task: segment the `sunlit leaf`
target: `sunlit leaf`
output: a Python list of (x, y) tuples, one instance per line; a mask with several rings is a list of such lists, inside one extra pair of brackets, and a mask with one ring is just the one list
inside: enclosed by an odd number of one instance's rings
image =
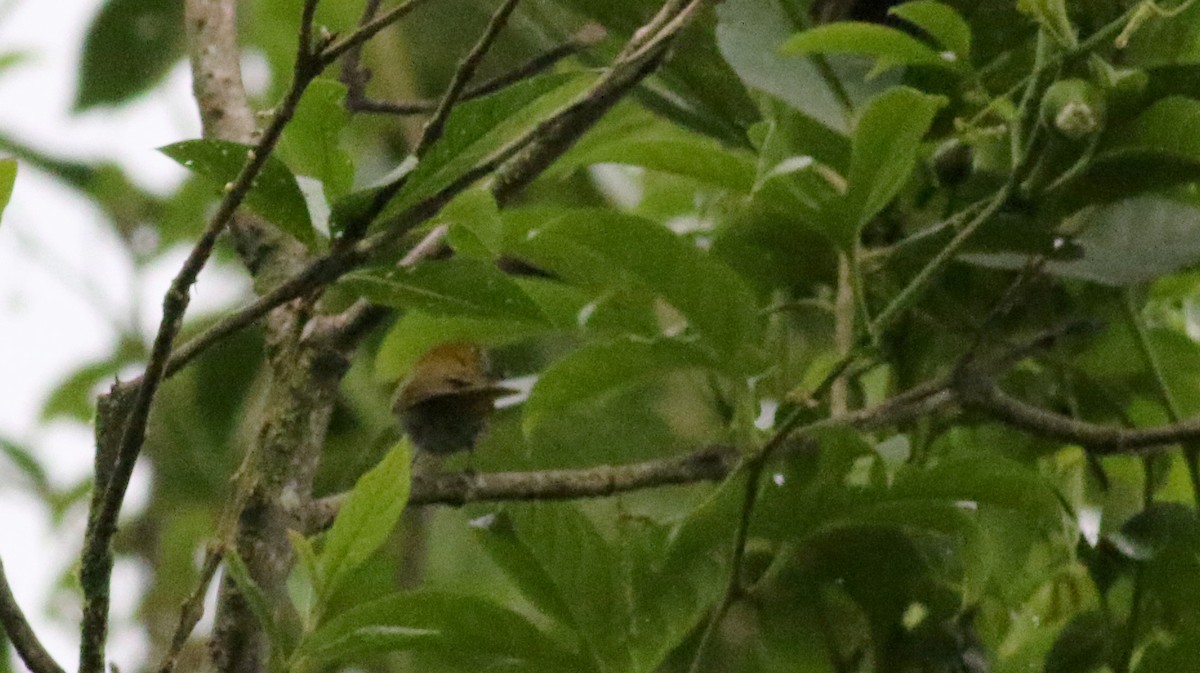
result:
[(319, 557), (320, 569), (320, 583), (318, 588), (323, 598), (327, 598), (335, 593), (340, 583), (356, 568), (380, 547), (391, 533), (407, 503), (411, 485), (412, 446), (405, 439), (389, 451), (381, 462), (361, 477), (343, 503), (333, 524), (326, 536), (324, 547)]

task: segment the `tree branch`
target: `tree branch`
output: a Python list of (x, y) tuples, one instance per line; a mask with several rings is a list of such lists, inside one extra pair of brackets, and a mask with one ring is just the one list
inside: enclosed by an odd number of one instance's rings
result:
[[(304, 268), (269, 292), (215, 324), (180, 347), (168, 365), (168, 371), (173, 374), (212, 345), (252, 324), (271, 310), (295, 298), (326, 286), (367, 259), (393, 247), (413, 228), (431, 218), (447, 203), (477, 181), (503, 165), (503, 172), (495, 178), (492, 189), (498, 200), (505, 201), (530, 182), (572, 145), (577, 138), (615, 104), (619, 99), (653, 70), (666, 47), (666, 40), (656, 41), (658, 51), (640, 52), (637, 60), (614, 63), (612, 68), (578, 99), (525, 134), (496, 151), (442, 190), (384, 223), (379, 223), (380, 232), (349, 247), (336, 248), (325, 256), (312, 261)], [(677, 31), (684, 26), (678, 23), (671, 29)]]
[[(604, 497), (632, 491), (721, 480), (727, 476), (737, 461), (737, 449), (727, 446), (713, 446), (680, 456), (625, 465), (606, 465), (577, 469), (551, 470), (532, 472), (463, 473), (414, 475), (408, 506), (450, 505), (456, 507), (471, 503), (484, 502), (548, 500), (567, 500)], [(346, 496), (339, 494), (313, 501), (301, 516), (303, 529), (311, 533), (326, 529), (331, 525)]]
[(324, 66), (328, 66), (343, 55), (364, 44), (381, 31), (413, 11), (427, 0), (408, 0), (362, 25), (347, 37), (335, 41), (322, 50), (319, 57)]
[(959, 377), (955, 387), (959, 401), (965, 408), (977, 411), (1039, 437), (1050, 438), (1080, 445), (1092, 455), (1108, 455), (1127, 454), (1144, 455), (1165, 450), (1175, 443), (1200, 440), (1200, 418), (1154, 428), (1136, 429), (1102, 425), (1075, 419), (1030, 405), (1005, 393), (989, 378), (980, 375), (966, 374)]
[[(601, 25), (592, 23), (585, 26), (573, 38), (534, 57), (520, 66), (477, 85), (465, 88), (459, 97), (463, 102), (488, 95), (536, 75), (549, 69), (562, 60), (580, 53), (602, 40), (607, 34)], [(392, 102), (369, 99), (365, 94), (365, 78), (360, 75), (344, 75), (348, 88), (346, 107), (354, 112), (400, 115), (410, 115), (432, 113), (437, 109), (438, 101), (430, 100)]]
[(458, 65), (449, 83), (432, 116), (425, 124), (413, 153), (418, 158), (422, 157), (429, 148), (441, 138), (447, 120), (453, 108), (460, 99), (461, 94), (481, 63), (518, 4), (519, 0), (505, 0), (490, 19), (482, 35)]
[(1, 560), (0, 563), (0, 623), (24, 664), (34, 673), (65, 673), (64, 669), (60, 666), (45, 649), (28, 622), (13, 595)]
[[(468, 473), (415, 476), (409, 506), (447, 505), (458, 506), (474, 502), (542, 500), (564, 500), (604, 497), (626, 492), (669, 486), (720, 480), (732, 473), (742, 452), (734, 447), (718, 446), (704, 448), (681, 456), (622, 465), (607, 465), (578, 469), (474, 474)], [(781, 434), (780, 444), (785, 439), (805, 436), (834, 427), (850, 427), (867, 430), (903, 423), (954, 405), (954, 396), (942, 382), (918, 387), (873, 407), (826, 418)], [(314, 501), (305, 512), (297, 514), (301, 525), (308, 533), (322, 530), (331, 524), (346, 495), (341, 494)], [(766, 457), (760, 450), (754, 457)]]

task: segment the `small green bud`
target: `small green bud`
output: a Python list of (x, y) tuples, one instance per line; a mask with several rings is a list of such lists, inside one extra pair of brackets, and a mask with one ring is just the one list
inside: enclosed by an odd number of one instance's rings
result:
[(1043, 122), (1071, 140), (1079, 140), (1098, 133), (1103, 129), (1106, 119), (1106, 102), (1103, 90), (1087, 80), (1079, 79), (1069, 79), (1056, 82), (1048, 88), (1041, 102), (1040, 112)]

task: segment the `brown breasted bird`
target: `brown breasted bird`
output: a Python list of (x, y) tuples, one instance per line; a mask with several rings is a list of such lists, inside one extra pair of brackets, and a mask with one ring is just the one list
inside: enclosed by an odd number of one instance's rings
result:
[(494, 401), (515, 391), (498, 385), (489, 373), (486, 355), (478, 345), (465, 342), (450, 342), (439, 345), (420, 358), (408, 376), (399, 384), (392, 407), (414, 447), (425, 452), (442, 455), (472, 450), (484, 428), (487, 418), (494, 410)]

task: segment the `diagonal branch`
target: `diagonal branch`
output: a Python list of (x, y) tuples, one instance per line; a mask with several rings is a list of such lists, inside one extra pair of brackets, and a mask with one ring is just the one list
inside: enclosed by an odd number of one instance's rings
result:
[(481, 37), (458, 65), (446, 90), (436, 108), (433, 115), (424, 126), (419, 140), (413, 152), (416, 157), (421, 158), (429, 148), (440, 139), (452, 109), (460, 99), (467, 84), (474, 75), (483, 59), (486, 55), (518, 4), (519, 0), (505, 0), (490, 19)]
[(377, 34), (423, 4), (426, 0), (408, 0), (362, 25), (352, 33), (344, 38), (336, 40), (321, 51), (318, 58), (324, 67), (331, 64), (343, 55), (363, 45)]
[[(567, 41), (535, 56), (525, 63), (509, 71), (496, 76), (477, 85), (466, 87), (458, 98), (464, 101), (485, 96), (546, 71), (564, 59), (581, 53), (602, 40), (606, 35), (604, 28), (598, 24), (592, 23), (587, 25)], [(347, 106), (351, 111), (377, 114), (410, 115), (430, 113), (437, 109), (438, 100), (425, 100), (392, 102), (369, 99), (365, 94), (364, 75), (344, 74), (343, 79), (348, 82)]]
[(34, 673), (65, 673), (64, 669), (56, 662), (43, 646), (30, 626), (11, 591), (2, 561), (0, 561), (0, 623), (24, 664)]

